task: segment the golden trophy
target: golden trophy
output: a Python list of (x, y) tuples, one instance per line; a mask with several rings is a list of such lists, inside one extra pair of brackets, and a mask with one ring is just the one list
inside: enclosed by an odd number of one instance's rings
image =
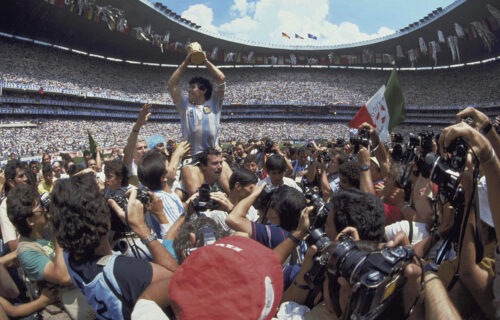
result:
[(195, 64), (197, 65), (202, 64), (206, 57), (203, 53), (201, 45), (197, 42), (193, 42), (188, 45), (188, 54), (192, 52), (190, 59), (192, 64)]

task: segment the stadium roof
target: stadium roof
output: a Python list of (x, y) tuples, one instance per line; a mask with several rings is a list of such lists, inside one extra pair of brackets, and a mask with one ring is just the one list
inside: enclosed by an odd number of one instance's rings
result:
[[(352, 44), (329, 46), (287, 46), (250, 42), (229, 38), (209, 32), (192, 22), (181, 17), (164, 6), (143, 0), (10, 0), (0, 2), (0, 31), (79, 50), (84, 52), (127, 60), (166, 64), (179, 64), (185, 56), (185, 44), (197, 40), (208, 54), (213, 54), (217, 64), (293, 64), (291, 54), (295, 56), (297, 64), (350, 65), (388, 67), (395, 58), (397, 67), (449, 65), (486, 59), (500, 55), (500, 43), (493, 40), (488, 49), (485, 40), (471, 23), (477, 21), (488, 34), (496, 39), (500, 37), (500, 21), (495, 19), (487, 7), (488, 2), (500, 11), (500, 1), (474, 0), (458, 0), (445, 8), (439, 8), (392, 35), (377, 39)], [(446, 37), (457, 35), (456, 22), (464, 30), (462, 37), (457, 37), (455, 60)], [(437, 54), (437, 63), (432, 59), (430, 41), (440, 45)], [(438, 43), (438, 30), (442, 30), (446, 43)], [(120, 17), (126, 18), (128, 28), (119, 27)], [(419, 43), (421, 37), (424, 42), (428, 53), (422, 53)], [(397, 58), (396, 45), (402, 48), (403, 57)], [(408, 57), (414, 54), (416, 60), (412, 63)], [(228, 53), (233, 57), (228, 59)]]

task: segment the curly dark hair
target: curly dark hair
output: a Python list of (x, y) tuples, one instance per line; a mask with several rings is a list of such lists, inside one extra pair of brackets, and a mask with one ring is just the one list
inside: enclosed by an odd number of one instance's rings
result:
[(348, 181), (350, 185), (351, 186), (359, 189), (360, 185), (360, 166), (358, 162), (354, 160), (351, 160), (340, 165), (339, 170), (339, 175), (344, 176)]
[(124, 163), (120, 160), (112, 160), (107, 162), (104, 168), (104, 172), (106, 176), (112, 173), (118, 178), (121, 179), (121, 186), (123, 187), (127, 187), (128, 185), (128, 170)]
[(380, 199), (370, 194), (352, 188), (352, 189), (341, 190), (333, 194), (331, 201), (332, 210), (334, 215), (333, 219), (335, 227), (338, 233), (348, 226), (355, 227), (358, 231), (361, 240), (378, 241), (383, 241), (384, 237), (385, 216), (383, 203)]
[(57, 240), (63, 249), (72, 255), (76, 259), (93, 256), (95, 248), (99, 247), (101, 237), (106, 235), (109, 229), (109, 208), (107, 202), (100, 193), (98, 187), (92, 174), (84, 174), (70, 177), (69, 179), (59, 179), (55, 184), (51, 196), (51, 223)]
[(298, 225), (300, 219), (300, 215), (301, 211), (305, 208), (306, 204), (305, 198), (303, 194), (297, 190), (291, 187), (284, 185), (282, 185), (274, 192), (271, 198), (272, 208), (276, 211), (279, 216), (280, 220), (280, 226), (285, 230), (289, 232), (296, 229)]
[(211, 82), (207, 79), (202, 77), (194, 77), (189, 81), (189, 85), (194, 84), (196, 84), (199, 90), (207, 90), (204, 94), (205, 100), (209, 100), (211, 98), (213, 89)]
[(8, 217), (21, 236), (25, 237), (29, 237), (32, 230), (27, 222), (27, 218), (33, 216), (33, 209), (39, 200), (39, 194), (34, 186), (27, 184), (20, 184), (10, 191), (7, 200), (7, 211)]

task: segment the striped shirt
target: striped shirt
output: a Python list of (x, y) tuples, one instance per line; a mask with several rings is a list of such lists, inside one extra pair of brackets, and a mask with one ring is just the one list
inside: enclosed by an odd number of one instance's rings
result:
[[(168, 193), (159, 189), (158, 191), (153, 191), (156, 197), (162, 201), (163, 211), (169, 223), (168, 229), (170, 228), (183, 212), (183, 208), (181, 200), (175, 192)], [(159, 236), (161, 233), (160, 226), (156, 218), (151, 214), (152, 219), (150, 228), (152, 228)]]
[(214, 90), (212, 97), (202, 105), (196, 105), (189, 103), (186, 96), (182, 95), (180, 100), (176, 105), (177, 111), (181, 120), (181, 131), (183, 140), (188, 140), (193, 149), (193, 154), (197, 154), (209, 147), (214, 147), (218, 146), (218, 135), (222, 105), (223, 99), (218, 97), (218, 92)]

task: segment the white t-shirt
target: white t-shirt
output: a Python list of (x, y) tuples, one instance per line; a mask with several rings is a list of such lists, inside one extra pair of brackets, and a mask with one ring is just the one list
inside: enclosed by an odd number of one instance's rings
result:
[(14, 227), (7, 214), (7, 203), (6, 205), (7, 198), (5, 198), (2, 202), (0, 206), (0, 225), (2, 236), (2, 237), (4, 244), (6, 244), (10, 241), (16, 240), (18, 238), (18, 234), (16, 228)]
[[(212, 210), (202, 213), (209, 218), (213, 220), (220, 226), (221, 226), (224, 231), (234, 233), (234, 229), (233, 231), (226, 223), (225, 220), (228, 215), (228, 213), (224, 211), (218, 210)], [(246, 217), (248, 220), (252, 222), (256, 222), (259, 218), (259, 216), (257, 211), (252, 205), (247, 212)]]
[[(410, 230), (409, 220), (402, 220), (386, 226), (385, 227), (385, 235), (387, 240), (391, 240), (396, 234), (402, 231), (406, 234), (409, 240)], [(411, 245), (413, 245), (419, 242), (425, 238), (429, 236), (425, 223), (417, 222), (413, 222), (413, 234), (412, 238)]]
[(153, 319), (158, 320), (170, 320), (169, 318), (155, 302), (150, 300), (144, 299), (139, 299), (136, 303), (133, 310), (131, 314), (131, 319), (136, 320), (149, 320)]
[[(301, 192), (302, 194), (302, 189), (299, 187), (295, 181), (287, 177), (284, 177), (283, 180), (283, 185), (286, 185), (295, 189)], [(258, 182), (257, 185), (258, 186), (259, 186), (265, 183), (266, 184), (272, 188), (276, 188), (279, 187), (272, 184), (269, 176), (264, 179)]]

